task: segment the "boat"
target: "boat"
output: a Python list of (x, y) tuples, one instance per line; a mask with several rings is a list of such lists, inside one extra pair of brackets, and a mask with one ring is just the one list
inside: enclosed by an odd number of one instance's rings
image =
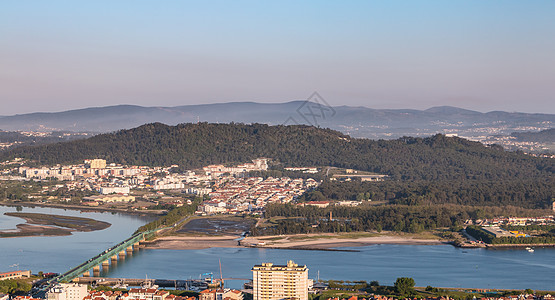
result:
[(531, 253), (535, 252), (534, 251), (534, 249), (530, 247), (526, 247), (526, 250)]

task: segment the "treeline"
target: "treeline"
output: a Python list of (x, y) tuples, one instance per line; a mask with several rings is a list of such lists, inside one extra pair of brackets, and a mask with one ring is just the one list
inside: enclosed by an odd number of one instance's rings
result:
[(542, 231), (540, 232), (546, 231), (550, 231), (554, 233), (555, 233), (555, 225), (541, 225), (534, 224), (530, 225), (526, 225), (524, 226), (516, 225), (505, 225), (501, 227), (503, 228), (510, 231)]
[(527, 208), (550, 208), (555, 194), (555, 177), (547, 177), (543, 178), (514, 180), (466, 180), (410, 181), (363, 182), (359, 181), (341, 182), (325, 181), (316, 189), (302, 196), (300, 201), (349, 200), (357, 200), (388, 201), (393, 204), (414, 205), (444, 204), (448, 203), (480, 206), (509, 205)]
[(479, 240), (480, 240), (489, 244), (555, 244), (555, 234), (551, 232), (544, 233), (536, 236), (522, 237), (509, 236), (499, 237), (495, 237), (494, 235), (487, 232), (478, 226), (467, 226), (466, 230), (468, 234)]
[(153, 229), (171, 226), (173, 225), (184, 217), (190, 215), (194, 214), (202, 200), (202, 198), (195, 198), (192, 204), (174, 208), (165, 215), (157, 219), (138, 228), (135, 233), (148, 231)]
[(8, 131), (4, 131), (0, 130), (0, 143), (14, 143), (13, 148), (24, 146), (37, 145), (41, 145), (59, 142), (68, 141), (79, 139), (84, 139), (86, 136), (81, 135), (70, 132), (53, 132), (49, 134), (40, 136), (26, 135), (20, 132)]
[(514, 137), (515, 137), (520, 141), (524, 141), (544, 143), (555, 143), (555, 128), (551, 128), (549, 129), (537, 132), (514, 132), (510, 135)]
[(99, 135), (83, 140), (32, 147), (23, 147), (0, 153), (1, 161), (18, 156), (37, 161), (43, 164), (79, 163), (88, 158), (103, 158), (110, 162), (136, 165), (165, 166), (176, 164), (183, 168), (196, 168), (215, 163), (247, 162), (254, 158), (263, 157), (271, 158), (285, 166), (330, 166), (355, 169), (390, 175), (393, 180), (503, 180), (539, 178), (552, 175), (555, 169), (554, 160), (531, 157), (523, 154), (503, 151), (501, 147), (487, 147), (479, 143), (455, 137), (448, 137), (439, 134), (428, 138), (418, 138), (406, 137), (395, 140), (380, 140), (356, 139), (332, 130), (301, 125), (289, 126), (271, 126), (263, 124), (181, 124), (173, 127), (154, 122), (137, 128)]
[(261, 177), (265, 179), (269, 177), (278, 178), (284, 177), (308, 179), (311, 178), (315, 180), (320, 181), (325, 179), (324, 175), (320, 173), (304, 173), (301, 171), (291, 171), (279, 168), (274, 169), (270, 169), (265, 171), (250, 171), (248, 174), (249, 177)]
[(31, 290), (32, 286), (30, 283), (24, 280), (9, 279), (7, 280), (1, 280), (0, 283), (0, 294), (23, 294), (27, 293)]
[(383, 230), (415, 233), (444, 227), (461, 227), (467, 219), (476, 219), (491, 218), (502, 215), (535, 215), (541, 212), (512, 207), (474, 207), (455, 205), (438, 205), (416, 206), (399, 205), (350, 207), (340, 206), (333, 206), (325, 208), (320, 208), (313, 206), (305, 206), (286, 204), (268, 204), (266, 208), (265, 217), (269, 219), (276, 217), (285, 217), (286, 219), (275, 218), (275, 225), (266, 227), (258, 227), (253, 230), (253, 235), (297, 234), (327, 232), (379, 231)]

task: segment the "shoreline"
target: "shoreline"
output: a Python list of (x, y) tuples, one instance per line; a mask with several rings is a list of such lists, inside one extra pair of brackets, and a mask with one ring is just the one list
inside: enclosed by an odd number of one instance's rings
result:
[(164, 215), (167, 211), (156, 211), (142, 210), (132, 211), (121, 209), (115, 209), (96, 207), (88, 207), (77, 205), (56, 204), (48, 203), (22, 202), (15, 203), (11, 202), (0, 201), (0, 206), (15, 207), (19, 206), (32, 208), (35, 207), (52, 208), (67, 209), (79, 211), (84, 212), (112, 212), (133, 215), (138, 215), (159, 216)]
[[(358, 250), (346, 249), (338, 249), (336, 248), (357, 247), (384, 244), (409, 245), (450, 245), (445, 241), (426, 239), (419, 239), (408, 237), (389, 236), (385, 235), (381, 236), (363, 237), (345, 237), (343, 238), (339, 235), (331, 235), (325, 238), (316, 238), (312, 239), (308, 236), (309, 240), (295, 240), (289, 241), (290, 237), (299, 238), (299, 235), (283, 236), (277, 236), (248, 237), (243, 239), (238, 235), (228, 235), (224, 236), (167, 236), (159, 237), (145, 245), (147, 249), (194, 250), (212, 248), (251, 248), (274, 249), (303, 250), (330, 251), (337, 251), (358, 252)], [(283, 241), (275, 240), (268, 241), (269, 239), (279, 239)]]
[(35, 236), (65, 236), (70, 235), (74, 232), (87, 232), (103, 230), (111, 226), (112, 224), (102, 221), (95, 220), (90, 218), (74, 217), (50, 214), (32, 213), (7, 212), (3, 214), (10, 217), (20, 218), (26, 221), (26, 223), (17, 224), (15, 229), (9, 229), (0, 231), (0, 238), (30, 237)]
[(521, 249), (530, 247), (541, 248), (554, 248), (555, 244), (551, 243), (549, 244), (488, 244), (485, 246), (489, 249), (494, 250), (517, 249)]

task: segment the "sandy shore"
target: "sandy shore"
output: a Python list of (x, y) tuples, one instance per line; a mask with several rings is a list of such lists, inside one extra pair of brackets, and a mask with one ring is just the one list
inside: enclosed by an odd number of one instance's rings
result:
[(196, 249), (203, 249), (217, 247), (243, 247), (238, 245), (238, 240), (239, 236), (205, 236), (201, 237), (179, 236), (171, 236), (169, 237), (162, 237), (158, 238), (152, 242), (149, 242), (146, 246), (147, 249), (173, 249), (177, 250)]
[[(242, 240), (240, 246), (237, 240), (240, 236), (210, 236), (196, 237), (180, 236), (162, 237), (157, 239), (148, 245), (147, 248), (154, 249), (202, 249), (214, 247), (245, 247), (272, 248), (297, 249), (328, 249), (344, 247), (355, 247), (378, 244), (422, 245), (432, 245), (445, 244), (442, 241), (429, 239), (419, 239), (407, 237), (395, 236), (379, 236), (352, 238), (344, 238), (339, 235), (330, 235), (323, 237), (303, 236), (295, 235), (293, 236), (273, 236), (249, 237)], [(308, 238), (303, 241), (304, 237)]]
[(260, 237), (260, 239), (251, 237), (242, 242), (246, 245), (257, 245), (257, 247), (282, 248), (308, 248), (312, 249), (316, 248), (327, 249), (331, 248), (364, 246), (378, 244), (389, 244), (412, 245), (427, 245), (444, 244), (441, 241), (428, 239), (417, 239), (408, 237), (392, 236), (382, 235), (384, 236), (363, 237), (355, 238), (346, 238), (339, 236), (330, 236), (323, 238), (319, 238), (311, 239), (309, 235), (307, 240), (301, 240), (293, 239), (289, 236), (282, 239), (273, 240), (273, 238)]

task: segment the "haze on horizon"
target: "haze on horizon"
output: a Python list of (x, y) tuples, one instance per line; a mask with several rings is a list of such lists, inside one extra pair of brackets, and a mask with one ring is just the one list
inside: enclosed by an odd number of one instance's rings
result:
[(528, 112), (555, 113), (555, 17), (555, 2), (546, 0), (534, 1), (349, 1), (277, 1), (273, 2), (235, 1), (188, 2), (184, 1), (99, 1), (81, 2), (56, 0), (48, 1), (13, 1), (0, 2), (0, 115), (56, 111), (123, 104), (147, 106), (167, 106), (244, 101), (277, 103), (305, 99), (317, 90), (331, 105), (365, 106), (372, 108), (402, 108), (425, 109), (435, 106), (449, 105), (483, 112), (496, 110)]

